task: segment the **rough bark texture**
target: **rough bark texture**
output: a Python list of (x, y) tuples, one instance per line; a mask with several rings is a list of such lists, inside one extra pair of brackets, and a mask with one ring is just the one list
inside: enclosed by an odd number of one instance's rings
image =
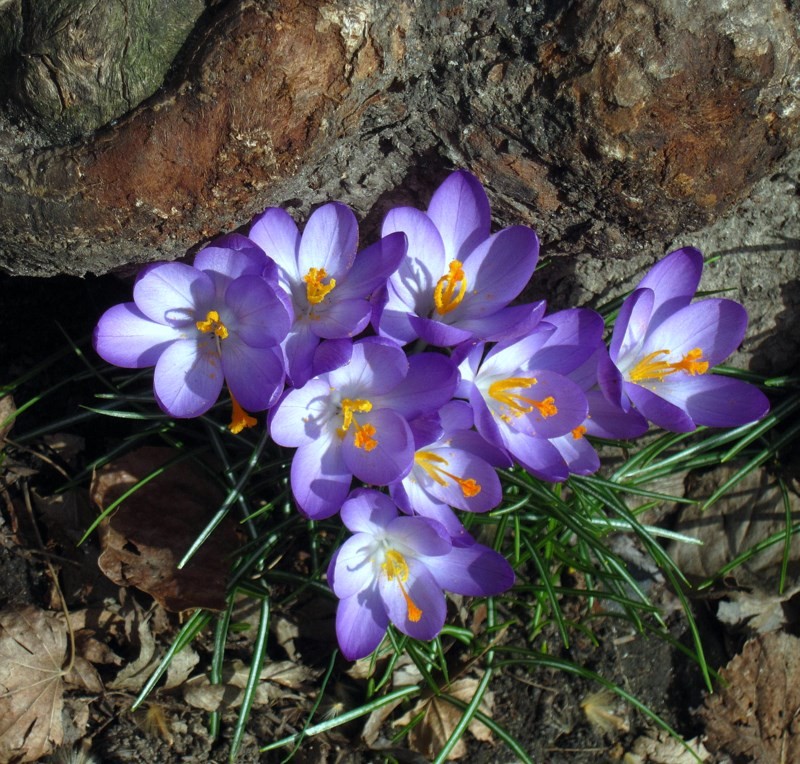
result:
[(422, 206), (451, 166), (467, 166), (488, 186), (498, 222), (529, 222), (562, 253), (594, 252), (615, 257), (658, 247), (682, 231), (705, 224), (735, 204), (798, 140), (798, 11), (780, 0), (731, 0), (723, 7), (714, 0), (575, 0), (571, 3), (531, 0), (530, 4), (487, 0), (382, 3), (376, 0), (318, 2), (237, 0), (207, 12), (161, 92), (84, 142), (49, 146), (18, 126), (0, 123), (0, 267), (13, 274), (100, 273), (124, 264), (176, 257), (220, 233), (241, 226), (267, 205), (280, 204), (301, 215), (323, 200), (340, 199), (353, 205), (373, 232), (388, 205), (404, 201)]

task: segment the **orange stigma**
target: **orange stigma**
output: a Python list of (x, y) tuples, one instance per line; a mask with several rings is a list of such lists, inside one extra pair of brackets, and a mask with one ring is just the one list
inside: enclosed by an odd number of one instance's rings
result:
[(402, 554), (394, 549), (388, 549), (385, 555), (385, 562), (381, 565), (387, 577), (390, 582), (396, 579), (406, 603), (408, 619), (412, 622), (419, 622), (423, 611), (413, 602), (404, 585), (408, 578), (409, 572), (408, 565)]
[(681, 371), (693, 376), (707, 372), (710, 364), (702, 359), (702, 349), (695, 348), (690, 351), (679, 361), (672, 363), (662, 360), (654, 360), (659, 356), (668, 354), (672, 352), (666, 349), (654, 351), (637, 363), (627, 376), (631, 382), (641, 382), (651, 380), (663, 381), (665, 377)]
[(249, 415), (241, 406), (231, 393), (232, 412), (231, 421), (227, 428), (234, 434), (239, 434), (243, 429), (255, 426), (257, 423), (257, 419)]
[(306, 290), (308, 302), (315, 305), (321, 303), (324, 299), (336, 286), (336, 280), (331, 277), (326, 285), (323, 281), (329, 277), (324, 268), (310, 268), (308, 272), (302, 279), (306, 284)]
[(586, 433), (587, 429), (584, 425), (579, 425), (571, 431), (572, 437), (576, 440), (582, 439)]
[(481, 490), (481, 485), (472, 478), (461, 478), (443, 469), (440, 465), (448, 466), (448, 462), (444, 457), (429, 451), (420, 451), (415, 454), (414, 459), (437, 484), (444, 486), (448, 484), (447, 477), (460, 487), (465, 498), (471, 498), (479, 494)]
[(434, 290), (434, 303), (439, 314), (443, 315), (455, 309), (462, 302), (467, 290), (467, 280), (460, 261), (454, 260), (449, 263), (448, 273), (439, 279)]
[(370, 452), (378, 445), (378, 441), (375, 437), (376, 429), (370, 422), (360, 426), (355, 418), (354, 413), (369, 413), (372, 408), (372, 403), (366, 399), (342, 399), (341, 404), (343, 421), (342, 425), (338, 430), (340, 437), (344, 437), (351, 425), (355, 425), (354, 444), (357, 448)]

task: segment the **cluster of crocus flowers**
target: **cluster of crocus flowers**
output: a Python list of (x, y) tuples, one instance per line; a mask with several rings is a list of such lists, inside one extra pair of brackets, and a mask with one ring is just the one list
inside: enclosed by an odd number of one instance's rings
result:
[(446, 616), (445, 592), (486, 596), (502, 593), (514, 583), (514, 572), (503, 556), (473, 539), (458, 513), (489, 512), (501, 504), (503, 492), (497, 470), (517, 465), (539, 479), (556, 483), (600, 468), (590, 437), (626, 439), (641, 436), (650, 423), (681, 433), (699, 426), (734, 426), (757, 420), (769, 410), (765, 396), (754, 386), (712, 372), (743, 340), (747, 313), (735, 302), (718, 298), (692, 302), (701, 275), (702, 255), (690, 247), (673, 252), (653, 268), (623, 304), (607, 348), (602, 317), (583, 307), (547, 314), (544, 302), (516, 303), (536, 265), (540, 245), (534, 231), (518, 225), (492, 233), (489, 202), (479, 181), (466, 171), (456, 171), (434, 193), (426, 211), (403, 206), (387, 213), (379, 240), (360, 250), (356, 217), (343, 203), (326, 203), (311, 215), (302, 233), (284, 209), (269, 208), (254, 220), (248, 236), (227, 235), (199, 252), (193, 264), (161, 263), (147, 267), (134, 285), (134, 301), (109, 308), (95, 330), (95, 349), (109, 362), (128, 368), (154, 367), (154, 392), (161, 409), (175, 417), (194, 417), (209, 411), (226, 385), (232, 404), (232, 432), (257, 424), (256, 412), (267, 411), (269, 434), (277, 444), (294, 449), (289, 482), (299, 511), (315, 521), (339, 516), (352, 535), (332, 557), (327, 579), (339, 600), (336, 628), (342, 651), (350, 660), (365, 656), (379, 645), (390, 623), (409, 636), (428, 640), (439, 634)]

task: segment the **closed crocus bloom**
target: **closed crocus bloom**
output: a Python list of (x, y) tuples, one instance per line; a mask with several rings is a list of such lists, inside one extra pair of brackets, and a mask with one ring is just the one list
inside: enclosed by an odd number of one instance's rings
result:
[(406, 238), (400, 233), (387, 237), (358, 252), (358, 225), (353, 213), (344, 203), (332, 202), (317, 209), (310, 217), (302, 234), (289, 214), (280, 208), (270, 208), (255, 219), (248, 236), (260, 246), (277, 266), (280, 285), (290, 295), (294, 311), (294, 322), (283, 345), (289, 378), (295, 387), (303, 386), (311, 377), (314, 352), (322, 339), (353, 338), (367, 326), (372, 314), (371, 295), (397, 267), (406, 250)]
[(732, 300), (712, 298), (692, 303), (701, 276), (703, 261), (701, 253), (694, 248), (683, 248), (673, 252), (653, 267), (623, 304), (616, 322), (607, 359), (599, 366), (599, 381), (607, 399), (626, 410), (633, 406), (649, 420), (666, 430), (688, 432), (697, 426), (726, 427), (742, 425), (763, 417), (769, 409), (768, 399), (757, 388), (734, 378), (712, 374), (713, 368), (732, 354), (743, 340), (747, 323), (747, 313), (741, 305)]
[(328, 369), (313, 378), (303, 387), (288, 391), (271, 412), (270, 429), (273, 440), (281, 445), (297, 448), (291, 467), (292, 492), (299, 507), (310, 518), (324, 518), (336, 513), (349, 492), (353, 476), (372, 485), (386, 485), (402, 478), (413, 466), (414, 443), (408, 420), (440, 407), (452, 397), (457, 377), (454, 364), (444, 355), (425, 353), (407, 358), (401, 347), (389, 340), (372, 337), (353, 343), (348, 340), (332, 341), (321, 346), (316, 356), (319, 367)]
[(400, 515), (393, 501), (387, 496), (371, 489), (361, 489), (354, 492), (341, 508), (341, 516), (345, 525), (353, 534), (334, 555), (328, 569), (328, 581), (339, 600), (335, 631), (344, 656), (352, 661), (370, 654), (381, 642), (390, 622), (406, 635), (423, 640), (433, 639), (442, 629), (446, 614), (445, 591), (472, 596), (486, 596), (501, 593), (514, 584), (514, 573), (507, 561), (497, 552), (475, 542), (462, 547), (453, 544), (444, 526), (430, 518)]
[(255, 422), (243, 409), (258, 411), (268, 408), (282, 392), (285, 374), (280, 345), (291, 323), (291, 311), (276, 285), (275, 274), (262, 251), (245, 237), (231, 234), (198, 253), (192, 266), (177, 262), (155, 264), (145, 269), (134, 284), (134, 301), (112, 307), (100, 319), (94, 333), (94, 345), (99, 355), (109, 362), (128, 369), (154, 366), (154, 394), (161, 408), (173, 417), (194, 417), (205, 413), (215, 402), (226, 382), (235, 408), (231, 428), (234, 432)]
[(410, 207), (393, 208), (386, 216), (382, 231), (384, 236), (401, 231), (408, 238), (408, 250), (396, 272), (390, 276), (383, 299), (378, 300), (374, 322), (380, 334), (405, 344), (419, 338), (429, 344), (440, 347), (452, 347), (469, 340), (496, 341), (514, 330), (518, 333), (538, 321), (544, 304), (509, 306), (529, 281), (538, 260), (539, 243), (535, 232), (523, 226), (508, 227), (492, 235), (489, 202), (479, 181), (468, 172), (461, 170), (451, 174), (434, 193), (426, 213)]

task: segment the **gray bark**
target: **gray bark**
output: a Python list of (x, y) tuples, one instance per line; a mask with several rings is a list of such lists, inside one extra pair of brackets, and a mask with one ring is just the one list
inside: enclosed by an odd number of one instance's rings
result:
[(677, 234), (704, 225), (729, 209), (797, 143), (800, 114), (797, 9), (778, 0), (732, 0), (723, 7), (715, 0), (629, 0), (408, 2), (386, 3), (373, 0), (318, 2), (237, 0), (204, 15), (161, 91), (85, 139), (63, 144), (6, 120), (0, 133), (0, 267), (13, 274), (101, 273), (125, 264), (176, 258), (220, 233), (236, 229), (269, 204), (285, 206), (299, 218), (320, 202), (340, 198), (365, 218), (365, 235), (374, 233), (385, 210), (395, 202), (424, 206), (432, 190), (453, 166), (469, 167), (487, 186), (498, 223), (533, 224), (553, 252), (621, 256), (658, 249)]

